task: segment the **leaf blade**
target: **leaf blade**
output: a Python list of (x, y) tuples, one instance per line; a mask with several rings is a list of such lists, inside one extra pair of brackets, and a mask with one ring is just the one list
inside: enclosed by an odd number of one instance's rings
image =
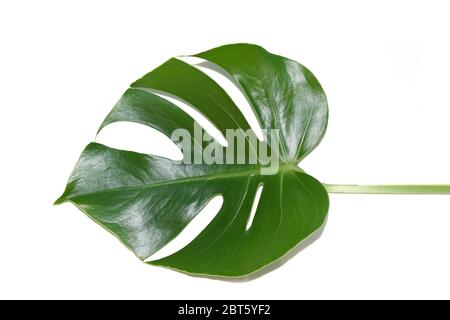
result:
[[(188, 245), (173, 255), (150, 263), (161, 265), (193, 273), (223, 276), (244, 276), (274, 262), (323, 225), (328, 211), (328, 194), (321, 183), (294, 166), (317, 145), (325, 132), (328, 113), (325, 96), (318, 82), (306, 68), (291, 60), (271, 54), (258, 46), (237, 44), (218, 48), (209, 51), (232, 56), (236, 51), (249, 63), (234, 73), (246, 94), (252, 96), (254, 108), (264, 129), (280, 129), (282, 136), (282, 145), (284, 149), (279, 170), (273, 175), (262, 175), (262, 164), (187, 164), (155, 156), (114, 149), (95, 143), (88, 144), (70, 177), (65, 191), (56, 203), (71, 201), (90, 217), (116, 236), (141, 259), (145, 259), (176, 237), (215, 195), (224, 196), (222, 208), (210, 224)], [(207, 118), (223, 133), (228, 129), (250, 129), (247, 121), (225, 91), (213, 80), (196, 68), (176, 59), (171, 59), (132, 84), (104, 121), (99, 130), (109, 124), (120, 121), (138, 122), (157, 129), (168, 136), (176, 128), (187, 129), (192, 135), (194, 122), (184, 111), (146, 89), (158, 90), (173, 94), (190, 104)], [(251, 227), (247, 230), (246, 226), (257, 188), (262, 182), (264, 189)], [(244, 74), (256, 66), (259, 71), (252, 77)], [(197, 152), (205, 149), (203, 141), (194, 140), (198, 146)], [(259, 56), (251, 60), (256, 50)]]
[[(229, 73), (240, 85), (241, 89), (249, 99), (260, 123), (263, 128), (275, 128), (280, 129), (284, 151), (284, 158), (285, 162), (297, 163), (306, 156), (319, 144), (325, 133), (328, 120), (328, 109), (326, 96), (320, 84), (312, 73), (302, 65), (292, 60), (270, 53), (261, 47), (250, 44), (233, 44), (216, 48), (194, 55), (218, 65)], [(290, 117), (295, 119), (298, 121), (290, 121)], [(307, 118), (302, 116), (308, 114)]]

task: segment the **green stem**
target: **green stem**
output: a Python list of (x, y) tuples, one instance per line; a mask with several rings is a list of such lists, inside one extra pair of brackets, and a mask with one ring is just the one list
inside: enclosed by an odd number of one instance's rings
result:
[(327, 184), (323, 184), (326, 190), (330, 193), (336, 193), (359, 194), (450, 194), (450, 185), (347, 185)]

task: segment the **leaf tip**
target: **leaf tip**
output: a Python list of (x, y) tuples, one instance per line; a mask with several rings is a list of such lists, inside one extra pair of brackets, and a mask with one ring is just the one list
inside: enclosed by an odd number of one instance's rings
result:
[(62, 195), (53, 202), (53, 205), (58, 205), (64, 203), (66, 199), (65, 199), (64, 195)]

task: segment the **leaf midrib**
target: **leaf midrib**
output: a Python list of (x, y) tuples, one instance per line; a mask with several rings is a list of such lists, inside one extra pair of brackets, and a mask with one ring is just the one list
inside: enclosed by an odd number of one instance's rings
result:
[[(92, 192), (79, 194), (68, 197), (63, 200), (73, 200), (80, 197), (99, 194), (111, 192), (140, 189), (150, 189), (154, 187), (158, 187), (163, 186), (181, 183), (209, 180), (222, 179), (237, 177), (249, 177), (259, 173), (262, 167), (258, 166), (257, 168), (250, 170), (244, 170), (228, 172), (214, 173), (196, 176), (186, 177), (176, 179), (159, 181), (154, 183), (149, 183), (136, 186), (128, 186), (124, 187), (112, 188), (104, 190)], [(288, 171), (293, 171), (304, 172), (296, 166), (289, 163), (281, 164), (278, 170), (274, 175)]]

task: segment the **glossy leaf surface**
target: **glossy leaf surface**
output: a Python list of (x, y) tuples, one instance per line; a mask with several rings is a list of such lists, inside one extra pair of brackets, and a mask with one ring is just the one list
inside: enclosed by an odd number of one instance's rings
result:
[[(262, 129), (278, 129), (280, 136), (280, 166), (278, 171), (270, 176), (261, 174), (262, 163), (250, 164), (188, 164), (184, 161), (174, 161), (161, 157), (114, 149), (92, 142), (84, 150), (70, 177), (65, 191), (56, 203), (70, 201), (118, 238), (141, 259), (147, 258), (177, 236), (214, 196), (223, 196), (223, 205), (211, 223), (186, 247), (167, 257), (149, 263), (196, 274), (237, 277), (252, 273), (274, 262), (323, 225), (328, 211), (328, 195), (322, 184), (298, 168), (297, 164), (318, 145), (326, 130), (328, 111), (325, 94), (313, 74), (297, 62), (268, 52), (259, 46), (247, 44), (234, 44), (220, 47), (195, 55), (214, 64), (227, 72), (248, 99)], [(149, 91), (153, 89), (171, 94), (186, 102), (201, 113), (225, 135), (226, 129), (250, 129), (248, 122), (226, 92), (213, 80), (197, 68), (177, 59), (171, 59), (132, 84), (101, 125), (100, 130), (107, 125), (119, 121), (137, 122), (154, 128), (170, 137), (174, 130), (182, 127), (191, 133), (194, 147), (190, 156), (201, 153), (206, 145), (204, 141), (196, 139), (194, 133), (194, 120), (174, 104)], [(251, 226), (247, 229), (247, 225), (257, 189), (261, 184), (263, 189)]]

